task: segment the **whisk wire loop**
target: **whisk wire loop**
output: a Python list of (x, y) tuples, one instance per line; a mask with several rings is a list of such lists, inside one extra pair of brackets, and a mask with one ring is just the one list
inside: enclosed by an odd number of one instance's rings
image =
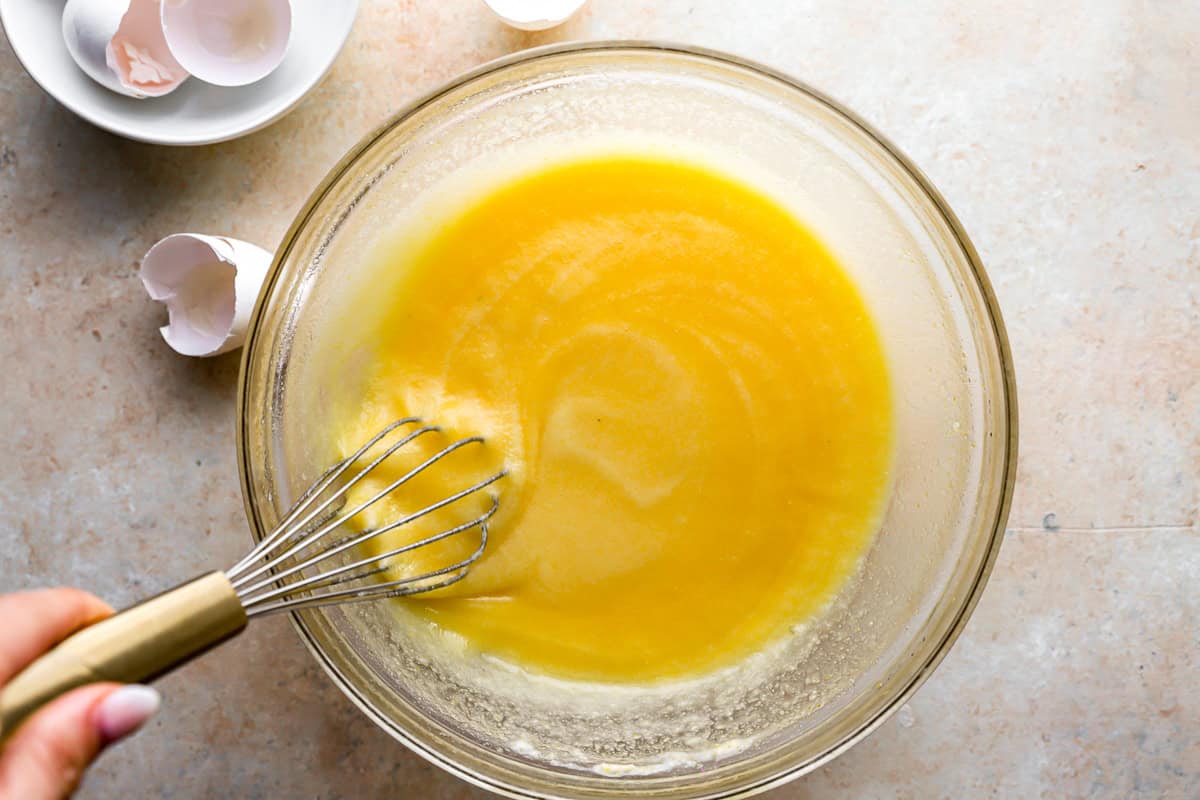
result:
[(266, 552), (287, 536), (294, 527), (303, 527), (294, 525), (295, 519), (303, 513), (310, 500), (325, 490), (356, 461), (394, 430), (406, 424), (420, 423), (420, 418), (408, 417), (392, 422), (366, 442), (353, 454), (331, 466), (318, 480), (308, 487), (271, 533), (264, 537), (245, 557), (225, 573), (231, 579), (257, 561)]
[[(487, 543), (489, 522), (499, 508), (499, 499), (493, 492), (490, 507), (474, 518), (388, 550), (330, 567), (324, 566), (332, 559), (348, 554), (368, 541), (412, 523), (486, 489), (508, 474), (503, 469), (465, 488), (384, 525), (341, 536), (334, 534), (358, 515), (456, 451), (473, 444), (484, 445), (483, 437), (469, 436), (445, 446), (366, 499), (346, 511), (347, 493), (389, 458), (422, 435), (442, 432), (437, 426), (425, 425), (420, 418), (410, 417), (390, 423), (353, 454), (335, 464), (314, 483), (285, 514), (279, 525), (226, 574), (249, 616), (385, 597), (397, 597), (443, 588), (465, 578), (468, 568), (483, 555)], [(388, 580), (369, 580), (394, 568), (393, 559), (477, 528), (480, 542), (468, 556), (446, 566)], [(347, 472), (393, 432), (405, 425), (417, 425), (348, 477)]]
[[(440, 428), (424, 425), (394, 443), (324, 500), (316, 505), (298, 521), (280, 524), (270, 536), (275, 537), (273, 543), (259, 553), (258, 558), (268, 557), (272, 560), (286, 559), (337, 526), (319, 526), (317, 531), (308, 533), (298, 542), (293, 543), (285, 552), (270, 556), (274, 548), (296, 539), (298, 533), (306, 532), (313, 520), (343, 498), (349, 491), (389, 457), (417, 438), (427, 433), (440, 432)], [(345, 462), (335, 468), (335, 472), (322, 489), (314, 493), (307, 491), (298, 505), (302, 505), (301, 510), (324, 491), (369, 449), (370, 444), (358, 451)], [(431, 464), (436, 457), (406, 475), (392, 486), (363, 503), (355, 510), (345, 515), (344, 519), (348, 519), (366, 508)], [(230, 579), (236, 586), (267, 571), (266, 565), (261, 565), (249, 572)], [(276, 535), (282, 528), (282, 535)], [(476, 442), (483, 440), (475, 437)]]

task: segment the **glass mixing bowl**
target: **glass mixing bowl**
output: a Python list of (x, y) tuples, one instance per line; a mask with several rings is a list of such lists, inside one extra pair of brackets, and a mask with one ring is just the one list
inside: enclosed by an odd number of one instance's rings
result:
[(860, 572), (828, 613), (747, 662), (703, 678), (659, 686), (581, 686), (522, 673), (496, 660), (453, 649), (385, 602), (296, 613), (294, 619), (302, 638), (339, 687), (375, 722), (419, 754), (471, 782), (511, 797), (712, 798), (750, 794), (814, 769), (868, 734), (906, 699), (946, 654), (978, 599), (999, 547), (1012, 492), (1016, 447), (1015, 391), (1008, 346), (996, 303), (974, 249), (941, 197), (897, 149), (840, 105), (784, 75), (722, 54), (669, 45), (616, 42), (579, 44), (528, 51), (472, 71), (403, 111), (344, 158), (313, 193), (282, 242), (259, 301), (245, 347), (240, 388), (239, 458), (247, 510), (256, 537), (272, 527), (295, 496), (333, 460), (324, 432), (334, 405), (353, 397), (367, 354), (330, 346), (330, 323), (377, 237), (422, 211), (422, 200), (469, 167), (605, 136), (719, 154), (803, 218), (848, 267), (874, 313), (893, 375), (897, 439), (894, 489), (880, 530)]

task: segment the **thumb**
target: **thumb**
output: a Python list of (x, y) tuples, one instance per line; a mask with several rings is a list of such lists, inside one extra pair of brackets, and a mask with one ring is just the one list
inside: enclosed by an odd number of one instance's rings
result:
[(68, 797), (78, 784), (84, 770), (105, 746), (137, 730), (157, 709), (160, 701), (157, 691), (144, 686), (105, 683), (86, 686), (67, 693), (40, 709), (17, 729), (0, 754), (0, 800), (61, 800)]

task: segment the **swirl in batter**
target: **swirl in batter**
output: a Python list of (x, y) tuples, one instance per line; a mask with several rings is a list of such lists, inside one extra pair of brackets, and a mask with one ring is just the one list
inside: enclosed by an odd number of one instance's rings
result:
[[(848, 275), (821, 242), (787, 210), (754, 187), (706, 166), (654, 156), (612, 154), (556, 163), (500, 184), (446, 215), (420, 247), (393, 246), (376, 267), (390, 275), (386, 314), (373, 321), (374, 363), (361, 412), (346, 417), (337, 440), (350, 449), (387, 420), (416, 413), (489, 438), (489, 458), (509, 466), (488, 550), (466, 579), (445, 592), (405, 602), (433, 624), (462, 635), (472, 646), (538, 672), (577, 679), (640, 682), (698, 674), (736, 661), (820, 612), (854, 572), (876, 531), (889, 484), (893, 418), (885, 356), (867, 308)], [(416, 505), (464, 482), (453, 474), (426, 481), (399, 503)], [(415, 569), (444, 563), (446, 552), (421, 553)], [(394, 506), (375, 509), (374, 523), (404, 511)], [(375, 548), (393, 548), (399, 540), (382, 536)]]

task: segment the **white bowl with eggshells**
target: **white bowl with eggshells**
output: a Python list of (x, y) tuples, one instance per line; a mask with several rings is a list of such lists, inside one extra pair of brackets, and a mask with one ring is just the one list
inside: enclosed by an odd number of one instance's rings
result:
[[(237, 138), (267, 126), (292, 110), (329, 70), (351, 31), (359, 0), (291, 0), (289, 27), (273, 63), (241, 78), (224, 75), (221, 63), (196, 63), (206, 32), (201, 24), (191, 42), (178, 40), (181, 25), (165, 26), (175, 37), (171, 48), (190, 74), (160, 95), (157, 89), (147, 91), (127, 85), (120, 75), (108, 75), (101, 39), (113, 35), (105, 26), (132, 5), (124, 0), (0, 0), (0, 22), (15, 54), (32, 79), (61, 104), (85, 120), (118, 135), (144, 142), (171, 145), (202, 145)], [(217, 85), (235, 80), (248, 85)], [(64, 27), (64, 9), (71, 18)], [(72, 30), (81, 30), (83, 36), (71, 36)]]

